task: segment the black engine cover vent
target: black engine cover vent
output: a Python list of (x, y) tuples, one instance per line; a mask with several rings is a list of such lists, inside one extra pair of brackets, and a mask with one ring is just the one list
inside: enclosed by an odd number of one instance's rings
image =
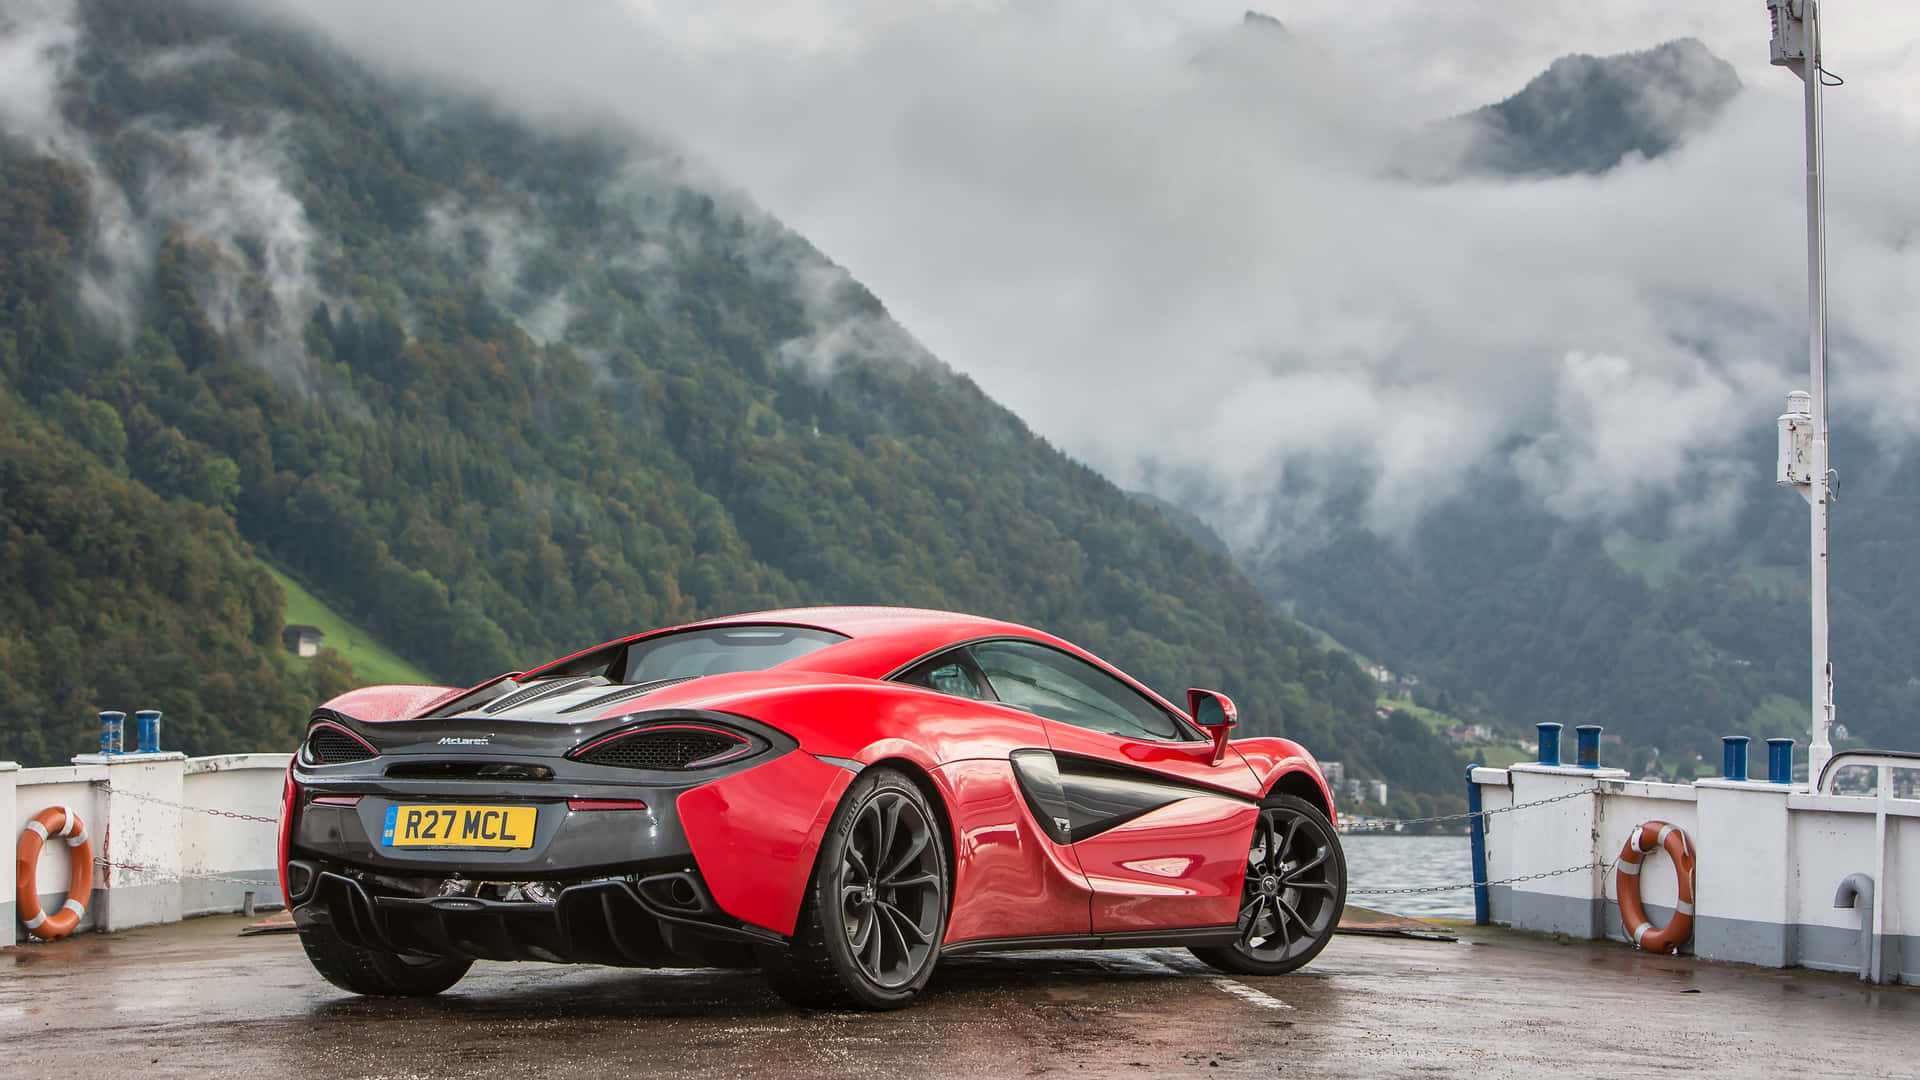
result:
[(636, 698), (666, 687), (689, 681), (697, 676), (686, 676), (652, 681), (620, 687), (606, 694), (561, 709), (560, 713), (567, 714), (604, 708), (610, 705)]
[(734, 760), (758, 749), (756, 741), (740, 734), (700, 724), (661, 724), (615, 734), (586, 744), (569, 755), (575, 760), (585, 763), (646, 770), (675, 771), (702, 768)]
[(590, 677), (541, 681), (508, 694), (486, 706), (484, 711), (489, 714), (499, 713), (541, 698), (566, 692), (600, 680)]
[(376, 757), (376, 752), (368, 744), (341, 728), (328, 724), (318, 724), (311, 730), (304, 749), (304, 756), (309, 763), (327, 765), (364, 761)]

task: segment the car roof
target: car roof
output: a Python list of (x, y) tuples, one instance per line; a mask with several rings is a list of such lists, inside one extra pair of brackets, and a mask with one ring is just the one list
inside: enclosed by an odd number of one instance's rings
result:
[(864, 677), (883, 677), (919, 657), (959, 642), (1002, 636), (1016, 636), (1049, 643), (1083, 655), (1090, 655), (1059, 638), (1020, 624), (952, 611), (885, 606), (820, 606), (742, 613), (657, 629), (611, 641), (530, 670), (527, 675), (540, 678), (547, 671), (610, 648), (659, 635), (709, 627), (775, 624), (816, 628), (845, 636), (848, 640), (785, 663), (783, 669), (826, 671)]
[(857, 676), (881, 677), (922, 656), (960, 642), (992, 637), (1015, 636), (1048, 642), (1079, 652), (1067, 643), (1051, 635), (1020, 624), (958, 612), (889, 606), (837, 606), (787, 609), (738, 615), (709, 620), (693, 626), (716, 626), (771, 623), (812, 627), (845, 635), (849, 640), (782, 665), (798, 669), (822, 670)]
[(853, 637), (918, 637), (922, 635), (954, 633), (968, 636), (1009, 631), (1032, 632), (1029, 628), (1017, 624), (959, 612), (892, 606), (847, 605), (794, 608), (726, 616), (691, 624), (695, 626), (778, 623), (812, 626)]

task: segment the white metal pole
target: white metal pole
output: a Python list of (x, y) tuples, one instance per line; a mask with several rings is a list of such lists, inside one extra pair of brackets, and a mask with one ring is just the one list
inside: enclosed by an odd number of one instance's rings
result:
[(1809, 782), (1816, 785), (1821, 771), (1832, 754), (1830, 730), (1834, 719), (1833, 681), (1829, 626), (1829, 439), (1827, 389), (1826, 271), (1819, 9), (1817, 0), (1804, 0), (1805, 56), (1796, 71), (1803, 78), (1805, 95), (1808, 240), (1809, 348), (1812, 437), (1810, 449), (1811, 481), (1811, 561), (1812, 713), (1809, 752)]

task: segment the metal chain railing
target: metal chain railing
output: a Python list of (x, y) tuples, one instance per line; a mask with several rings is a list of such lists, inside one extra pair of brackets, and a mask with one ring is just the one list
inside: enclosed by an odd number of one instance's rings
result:
[[(1610, 863), (1598, 862), (1578, 865), (1555, 870), (1483, 882), (1423, 887), (1348, 889), (1348, 895), (1387, 895), (1431, 893), (1469, 889), (1481, 886), (1505, 885), (1565, 875), (1598, 868), (1606, 869)], [(1483, 818), (1589, 796), (1591, 791), (1575, 790), (1540, 800), (1487, 810), (1409, 819), (1366, 818), (1367, 824), (1387, 828), (1468, 820), (1477, 817)], [(104, 792), (174, 809), (236, 820), (278, 825), (278, 818), (186, 804), (114, 787), (109, 781), (95, 781), (96, 785)], [(96, 856), (95, 863), (104, 868), (159, 875), (150, 883), (170, 883), (189, 879), (213, 879), (263, 887), (278, 888), (278, 882), (217, 873), (186, 875), (168, 875), (157, 868), (129, 863), (117, 863)]]
[(99, 788), (107, 793), (169, 808), (238, 820), (277, 825), (279, 818), (247, 814), (235, 811), (189, 805), (137, 792), (116, 788), (108, 781), (93, 781)]
[(1526, 803), (1475, 812), (1470, 811), (1453, 814), (1410, 819), (1366, 818), (1355, 821), (1356, 832), (1392, 829), (1411, 825), (1434, 824), (1455, 821), (1464, 821), (1477, 817), (1484, 818), (1573, 799), (1591, 797), (1594, 791), (1576, 789), (1562, 794)]
[(1606, 862), (1594, 862), (1561, 869), (1481, 882), (1420, 887), (1390, 888), (1349, 888), (1348, 896), (1433, 893), (1468, 889), (1485, 886), (1504, 885), (1560, 876), (1595, 869), (1606, 869), (1611, 865)]
[(168, 884), (191, 880), (215, 880), (279, 890), (278, 880), (260, 880), (232, 874), (213, 872), (190, 874), (174, 874), (162, 868), (133, 863), (117, 862), (96, 856), (93, 860), (96, 866), (106, 870), (120, 870), (153, 876), (141, 884)]

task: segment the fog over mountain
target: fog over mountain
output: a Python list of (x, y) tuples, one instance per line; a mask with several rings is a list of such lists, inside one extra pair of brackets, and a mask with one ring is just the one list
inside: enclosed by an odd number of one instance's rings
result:
[[(1204, 499), (1214, 523), (1240, 549), (1280, 543), (1319, 510), (1329, 482), (1363, 492), (1371, 524), (1394, 533), (1458, 487), (1468, 465), (1493, 462), (1519, 469), (1533, 495), (1567, 517), (1614, 516), (1743, 466), (1737, 438), (1769, 423), (1803, 366), (1802, 170), (1797, 80), (1766, 65), (1766, 22), (1749, 3), (1676, 13), (1655, 5), (1302, 5), (1273, 11), (1289, 32), (1242, 25), (1239, 11), (1216, 5), (967, 2), (901, 7), (874, 3), (575, 4), (557, 11), (512, 3), (255, 0), (318, 26), (376, 62), (478, 86), (551, 125), (620, 119), (669, 136), (808, 235), (879, 293), (916, 337), (1063, 446), (1128, 486)], [(1920, 380), (1912, 290), (1920, 135), (1899, 91), (1913, 84), (1900, 63), (1920, 30), (1902, 7), (1854, 4), (1831, 20), (1827, 64), (1851, 79), (1829, 104), (1836, 421), (1900, 439), (1913, 427)], [(1596, 174), (1422, 183), (1397, 166), (1436, 122), (1512, 96), (1561, 55), (1644, 50), (1685, 34), (1734, 64), (1746, 88), (1654, 161), (1635, 153)], [(1681, 524), (1709, 529), (1729, 522), (1743, 494), (1711, 483)]]

